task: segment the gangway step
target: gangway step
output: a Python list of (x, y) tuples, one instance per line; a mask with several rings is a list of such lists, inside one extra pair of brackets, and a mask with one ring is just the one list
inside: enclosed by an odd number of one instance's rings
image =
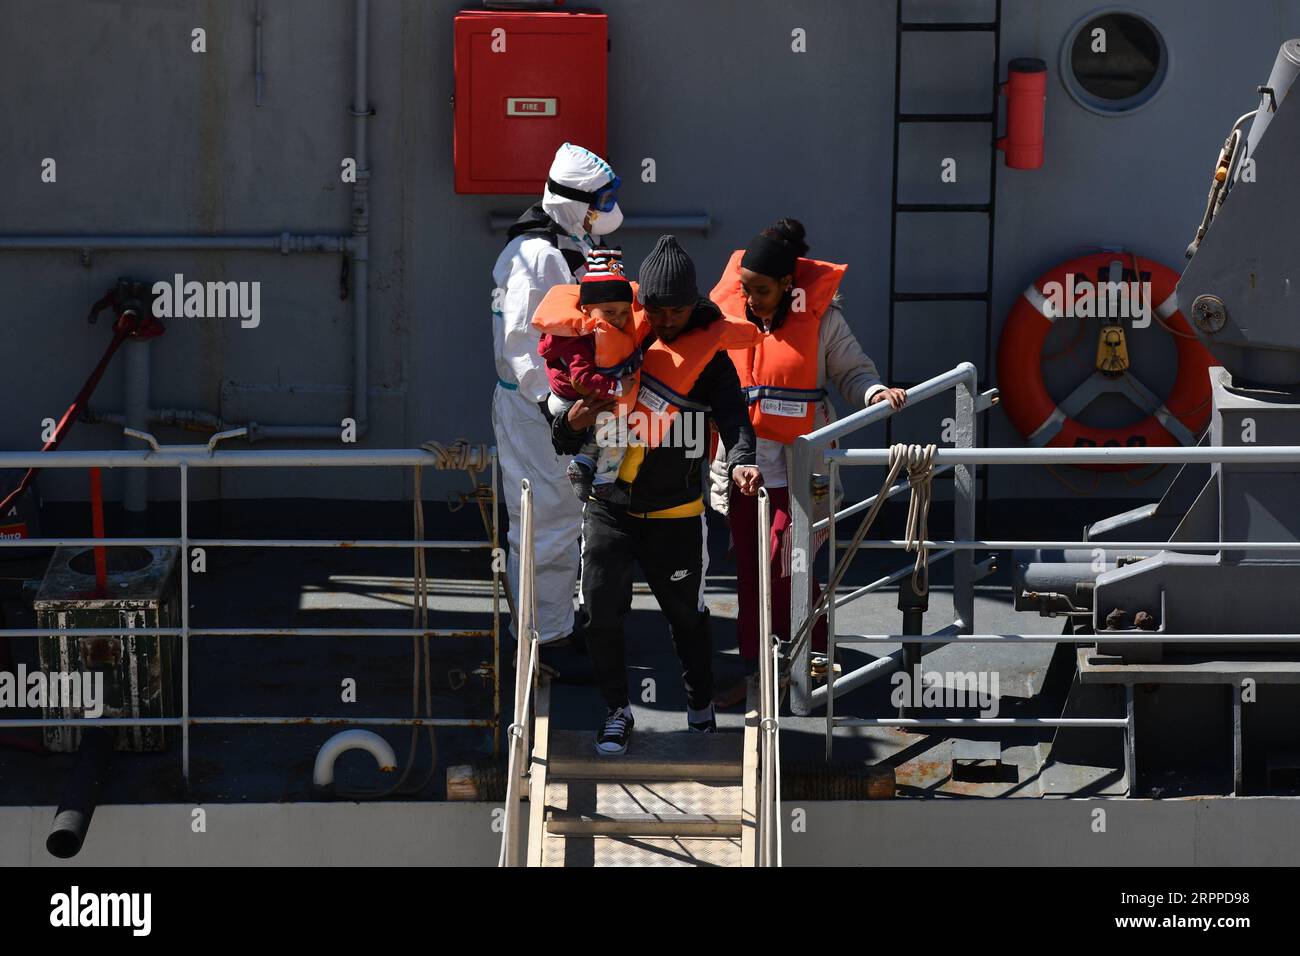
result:
[(595, 752), (595, 733), (551, 730), (548, 737), (543, 786), (534, 792), (538, 805), (534, 811), (540, 844), (530, 847), (531, 859), (543, 866), (740, 866), (743, 861), (743, 735), (636, 732), (626, 755), (604, 758)]
[(603, 757), (595, 753), (595, 732), (553, 730), (550, 734), (547, 775), (550, 780), (595, 780), (614, 782), (663, 780), (721, 782), (740, 784), (742, 772), (742, 737), (738, 734), (692, 734), (685, 732), (634, 732), (627, 754), (616, 757)]
[(547, 833), (557, 835), (675, 837), (739, 837), (743, 834), (741, 818), (738, 814), (719, 817), (678, 814), (664, 815), (634, 815), (615, 817), (594, 817), (586, 815), (553, 814), (547, 820)]
[(659, 781), (608, 783), (579, 780), (557, 782), (552, 779), (547, 788), (547, 832), (657, 836), (666, 835), (737, 836), (741, 834), (741, 786), (737, 784), (720, 784), (692, 781)]
[(548, 837), (544, 845), (541, 865), (545, 867), (606, 867), (629, 866), (697, 867), (737, 867), (742, 865), (741, 837), (632, 837), (570, 836), (566, 837)]

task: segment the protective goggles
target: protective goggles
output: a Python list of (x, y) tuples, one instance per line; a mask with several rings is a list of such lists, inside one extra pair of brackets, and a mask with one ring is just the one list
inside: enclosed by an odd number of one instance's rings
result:
[(587, 191), (560, 184), (548, 177), (546, 184), (547, 188), (555, 195), (565, 198), (583, 202), (600, 212), (609, 212), (614, 209), (617, 202), (617, 193), (622, 180), (616, 174), (609, 182), (594, 191)]

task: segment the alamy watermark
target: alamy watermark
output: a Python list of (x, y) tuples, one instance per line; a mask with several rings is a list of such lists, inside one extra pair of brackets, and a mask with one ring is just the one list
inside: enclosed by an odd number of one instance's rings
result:
[(98, 927), (130, 927), (134, 936), (149, 936), (151, 931), (152, 894), (147, 892), (115, 893), (82, 892), (78, 885), (72, 885), (68, 893), (56, 893), (51, 896), (50, 925), (57, 928)]
[(151, 286), (154, 297), (152, 309), (155, 318), (239, 318), (242, 328), (256, 328), (260, 323), (260, 281), (197, 282), (185, 280), (183, 274), (176, 273), (172, 282), (158, 281)]
[(964, 709), (977, 709), (982, 717), (996, 717), (999, 710), (999, 674), (995, 671), (942, 672), (934, 671), (922, 671), (921, 664), (916, 664), (911, 671), (902, 670), (895, 672), (890, 679), (893, 688), (890, 695), (891, 704), (896, 707)]
[(104, 673), (100, 671), (72, 672), (47, 672), (38, 670), (28, 674), (25, 664), (19, 664), (16, 673), (0, 670), (0, 709), (9, 708), (74, 709), (91, 719), (104, 715)]
[(1067, 273), (1064, 282), (1050, 281), (1043, 286), (1042, 293), (1045, 300), (1044, 312), (1052, 318), (1068, 317), (1091, 318), (1130, 318), (1134, 328), (1144, 328), (1150, 324), (1152, 312), (1151, 297), (1151, 283), (1147, 281), (1092, 282), (1082, 281), (1076, 286), (1074, 273)]
[(599, 413), (594, 427), (597, 446), (604, 448), (621, 448), (640, 445), (652, 447), (683, 447), (687, 458), (702, 458), (706, 449), (707, 421), (703, 412), (683, 411), (671, 416), (667, 414), (667, 402), (643, 387), (639, 396), (640, 402), (655, 411), (647, 412), (635, 407), (630, 411), (603, 411)]

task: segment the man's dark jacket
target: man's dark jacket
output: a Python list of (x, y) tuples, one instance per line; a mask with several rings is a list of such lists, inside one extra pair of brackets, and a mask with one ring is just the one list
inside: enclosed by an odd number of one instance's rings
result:
[[(708, 429), (697, 419), (705, 413), (682, 410), (674, 421), (664, 443), (647, 451), (641, 467), (629, 490), (629, 512), (640, 513), (657, 511), (689, 503), (702, 496), (702, 473), (709, 459)], [(734, 366), (727, 352), (719, 351), (702, 371), (686, 397), (691, 401), (706, 406), (727, 451), (728, 473), (737, 466), (755, 464), (755, 436), (749, 420), (747, 404)], [(581, 447), (585, 433), (571, 430), (564, 415), (552, 420), (552, 440), (556, 453), (564, 455), (576, 454)], [(693, 329), (705, 327), (722, 319), (722, 313), (710, 300), (701, 299), (679, 336)], [(685, 415), (697, 416), (693, 433), (697, 443), (694, 449), (686, 449), (681, 429)], [(644, 349), (656, 340), (652, 332), (643, 343)], [(694, 457), (688, 456), (688, 451), (698, 452)]]

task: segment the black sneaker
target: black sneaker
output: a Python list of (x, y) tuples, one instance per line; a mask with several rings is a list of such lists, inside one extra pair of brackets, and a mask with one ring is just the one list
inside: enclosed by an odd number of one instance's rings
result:
[(570, 483), (571, 489), (580, 502), (585, 502), (591, 497), (592, 483), (594, 476), (594, 469), (590, 466), (575, 459), (566, 467), (566, 475)]
[(634, 728), (634, 720), (630, 704), (614, 710), (610, 711), (598, 736), (596, 744), (596, 752), (602, 756), (615, 756), (625, 754)]
[(714, 706), (711, 701), (707, 708), (697, 711), (688, 707), (687, 714), (688, 732), (693, 733), (716, 733), (716, 723)]

